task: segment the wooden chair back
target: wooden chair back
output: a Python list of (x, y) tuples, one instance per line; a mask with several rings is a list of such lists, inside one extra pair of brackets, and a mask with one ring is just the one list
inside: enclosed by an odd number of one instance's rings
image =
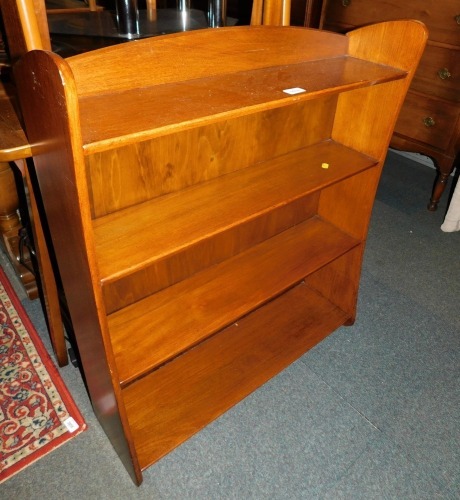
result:
[(90, 11), (94, 12), (102, 9), (102, 7), (99, 7), (96, 0), (87, 0), (87, 6), (83, 6), (79, 7), (75, 5), (71, 5), (67, 6), (64, 1), (62, 7), (54, 7), (50, 9), (47, 9), (47, 13), (50, 14), (72, 13), (85, 12)]
[(3, 19), (5, 33), (7, 41), (8, 51), (12, 63), (28, 51), (36, 49), (51, 50), (51, 44), (44, 0), (2, 0), (1, 5), (1, 12)]
[(89, 11), (96, 11), (102, 8), (97, 6), (96, 0), (88, 0), (88, 7), (80, 7), (82, 8), (70, 7), (56, 8), (49, 10), (46, 9), (45, 0), (1, 0), (0, 11), (3, 18), (4, 29), (8, 48), (8, 53), (12, 63), (28, 51), (36, 49), (45, 50), (52, 50), (47, 15), (51, 14), (74, 13)]
[(251, 18), (251, 25), (262, 25), (285, 26), (291, 25), (290, 24), (291, 0), (254, 0)]

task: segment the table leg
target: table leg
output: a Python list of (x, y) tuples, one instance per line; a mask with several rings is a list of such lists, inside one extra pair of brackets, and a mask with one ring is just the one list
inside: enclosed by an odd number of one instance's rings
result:
[(64, 366), (68, 364), (68, 357), (60, 306), (59, 296), (54, 273), (42, 224), (41, 225), (38, 206), (28, 168), (23, 169), (26, 184), (28, 188), (28, 204), (30, 208), (30, 217), (36, 255), (40, 277), (43, 305), (47, 322), (51, 342), (59, 366)]

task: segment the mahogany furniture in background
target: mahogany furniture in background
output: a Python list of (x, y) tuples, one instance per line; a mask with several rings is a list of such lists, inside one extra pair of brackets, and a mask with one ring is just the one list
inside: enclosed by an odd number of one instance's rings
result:
[(460, 0), (323, 0), (321, 27), (328, 30), (344, 32), (366, 24), (395, 19), (417, 19), (425, 23), (429, 32), (429, 41), (398, 120), (391, 144), (396, 149), (421, 153), (432, 158), (438, 170), (438, 174), (430, 201), (428, 205), (428, 210), (436, 210), (439, 201), (454, 167), (459, 165), (460, 141)]
[(343, 35), (301, 28), (262, 26), (201, 30), (131, 42), (64, 59), (51, 52), (28, 52), (15, 67), (18, 93), (84, 371), (94, 410), (136, 484), (142, 482), (142, 471), (264, 383), (338, 327), (354, 322), (362, 258), (373, 200), (395, 122), (427, 37), (423, 24), (409, 21), (379, 24)]

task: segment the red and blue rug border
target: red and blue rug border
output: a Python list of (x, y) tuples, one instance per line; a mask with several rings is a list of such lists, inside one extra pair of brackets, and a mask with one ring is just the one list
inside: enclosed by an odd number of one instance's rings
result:
[(12, 465), (5, 469), (0, 469), (0, 484), (51, 452), (84, 431), (87, 427), (86, 423), (83, 417), (62, 379), (60, 374), (33, 325), (7, 277), (3, 269), (0, 266), (0, 283), (3, 287), (7, 295), (10, 302), (32, 342), (38, 355), (46, 369), (68, 412), (78, 426), (73, 432), (69, 431), (62, 434)]

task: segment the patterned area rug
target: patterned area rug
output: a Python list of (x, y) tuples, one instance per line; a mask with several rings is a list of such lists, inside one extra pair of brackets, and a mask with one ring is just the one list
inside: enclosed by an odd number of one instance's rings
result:
[(86, 429), (86, 424), (66, 388), (58, 372), (1, 268), (0, 269), (0, 483), (17, 473)]

